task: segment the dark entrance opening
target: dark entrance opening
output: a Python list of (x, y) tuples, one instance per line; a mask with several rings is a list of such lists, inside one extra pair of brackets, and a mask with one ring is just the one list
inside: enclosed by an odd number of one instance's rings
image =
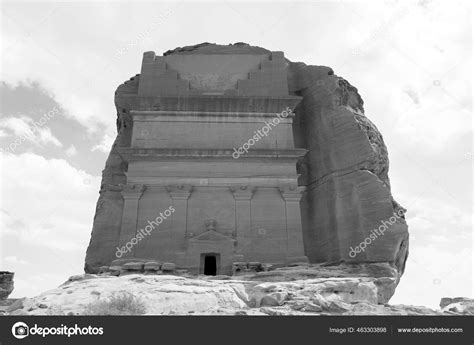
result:
[(216, 255), (205, 255), (204, 260), (204, 275), (214, 275), (214, 277), (217, 273), (217, 260)]

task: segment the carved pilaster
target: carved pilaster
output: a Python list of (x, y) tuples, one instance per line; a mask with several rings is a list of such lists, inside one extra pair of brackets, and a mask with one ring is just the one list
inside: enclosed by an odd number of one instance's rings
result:
[(305, 187), (301, 187), (294, 185), (287, 185), (278, 187), (282, 197), (285, 202), (285, 207), (287, 242), (287, 261), (306, 261), (307, 259), (304, 255), (304, 251), (302, 233), (301, 215), (300, 206), (300, 200)]
[(236, 218), (235, 221), (235, 232), (233, 236), (237, 241), (237, 252), (240, 253), (243, 245), (250, 241), (252, 235), (251, 232), (251, 201), (255, 188), (251, 186), (242, 185), (229, 188), (233, 194), (235, 201)]
[(134, 184), (128, 185), (121, 185), (122, 190), (121, 193), (124, 199), (120, 237), (119, 241), (121, 246), (125, 245), (129, 241), (135, 236), (137, 229), (138, 212), (139, 204), (139, 200), (143, 194), (145, 190), (146, 186), (139, 184)]
[(173, 239), (177, 249), (185, 250), (186, 246), (186, 238), (188, 237), (187, 230), (187, 216), (188, 200), (193, 190), (193, 186), (189, 185), (175, 185), (171, 186), (167, 186), (166, 188), (169, 194), (173, 201), (173, 207), (176, 209), (172, 216), (172, 221), (171, 228)]

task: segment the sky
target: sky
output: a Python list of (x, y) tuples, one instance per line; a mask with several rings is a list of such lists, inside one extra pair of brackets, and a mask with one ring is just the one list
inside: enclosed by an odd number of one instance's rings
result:
[(104, 164), (116, 133), (116, 114), (113, 98), (116, 87), (139, 72), (143, 51), (155, 51), (158, 55), (176, 47), (207, 42), (223, 44), (244, 42), (274, 51), (283, 51), (288, 59), (314, 65), (325, 65), (357, 87), (364, 101), (365, 112), (382, 133), (389, 152), (392, 192), (396, 200), (406, 208), (410, 235), (410, 251), (405, 273), (390, 303), (420, 305), (436, 308), (442, 296), (473, 296), (472, 172), (474, 151), (472, 140), (472, 10), (469, 1), (344, 1), (282, 2), (109, 2), (1, 2), (0, 147), (0, 270), (15, 271), (15, 289), (11, 297), (33, 296), (56, 287), (72, 275), (82, 273)]

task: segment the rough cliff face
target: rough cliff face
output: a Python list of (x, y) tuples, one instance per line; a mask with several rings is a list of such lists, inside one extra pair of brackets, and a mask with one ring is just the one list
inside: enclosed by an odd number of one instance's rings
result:
[[(399, 273), (403, 273), (408, 252), (408, 232), (404, 216), (405, 210), (392, 198), (388, 174), (389, 166), (388, 153), (381, 134), (375, 126), (364, 114), (363, 101), (356, 88), (343, 78), (336, 76), (330, 68), (322, 66), (308, 66), (302, 63), (288, 62), (288, 77), (290, 92), (304, 97), (302, 101), (295, 111), (297, 115), (294, 125), (295, 140), (298, 146), (309, 149), (308, 155), (299, 163), (300, 184), (308, 187), (302, 201), (303, 225), (306, 252), (312, 262), (387, 262), (396, 267)], [(350, 251), (363, 242), (367, 243), (363, 251), (357, 253)]]
[[(308, 154), (298, 163), (299, 185), (307, 187), (301, 202), (301, 209), (305, 252), (311, 263), (344, 263), (353, 264), (376, 263), (387, 264), (396, 270), (396, 283), (403, 272), (408, 252), (408, 231), (404, 216), (405, 210), (392, 198), (388, 176), (389, 164), (387, 152), (382, 136), (373, 123), (365, 116), (362, 98), (351, 84), (343, 78), (336, 76), (331, 68), (287, 61), (286, 70), (290, 95), (301, 96), (302, 100), (294, 111), (296, 115), (293, 125), (295, 147), (308, 149)], [(136, 75), (116, 89), (115, 102), (117, 110), (117, 136), (103, 172), (103, 177), (90, 244), (87, 250), (85, 272), (96, 273), (99, 266), (109, 266), (115, 258), (115, 247), (119, 236), (123, 202), (120, 185), (126, 183), (127, 165), (118, 153), (118, 148), (130, 146), (132, 125), (127, 98), (121, 95), (137, 93), (140, 75)], [(175, 49), (164, 54), (192, 54), (198, 52), (208, 54), (220, 54), (244, 52), (262, 54), (265, 49), (241, 43), (225, 46), (204, 43), (199, 45)]]

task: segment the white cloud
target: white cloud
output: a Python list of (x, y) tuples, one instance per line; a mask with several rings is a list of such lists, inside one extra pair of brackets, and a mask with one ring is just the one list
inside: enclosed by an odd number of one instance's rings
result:
[(465, 248), (461, 250), (444, 243), (440, 243), (436, 245), (429, 244), (425, 241), (420, 241), (412, 240), (410, 244), (411, 248), (408, 260), (406, 266), (406, 270), (393, 297), (390, 301), (391, 304), (403, 304), (422, 305), (434, 308), (438, 308), (441, 297), (471, 297), (474, 293), (473, 289), (472, 266), (472, 253), (470, 248)]
[(2, 267), (6, 267), (10, 264), (19, 265), (26, 265), (30, 264), (28, 261), (21, 259), (16, 256), (8, 256), (3, 258)]
[(6, 154), (0, 155), (2, 178), (0, 182), (1, 197), (0, 204), (0, 258), (4, 258), (1, 264), (2, 268), (15, 272), (15, 289), (11, 297), (31, 296), (55, 287), (66, 280), (68, 276), (81, 273), (83, 265), (84, 255), (90, 236), (100, 182), (100, 176), (93, 176), (71, 166), (67, 161), (59, 159), (48, 159), (32, 153), (25, 153), (20, 155)]
[[(414, 147), (419, 145), (433, 153), (439, 152), (444, 147), (452, 140), (457, 137), (472, 133), (472, 128), (465, 124), (470, 121), (472, 114), (461, 106), (447, 94), (435, 86), (428, 86), (430, 91), (425, 91), (420, 87), (417, 91), (413, 90), (409, 97), (403, 89), (392, 93), (392, 102), (399, 105), (399, 113), (396, 115), (398, 119), (394, 129), (400, 137), (406, 138), (408, 144)], [(414, 102), (413, 96), (421, 92), (418, 102)]]
[(53, 135), (50, 128), (45, 124), (41, 125), (33, 120), (32, 118), (25, 116), (14, 117), (14, 116), (11, 116), (0, 119), (0, 127), (6, 135), (12, 138), (12, 142), (7, 146), (13, 153), (18, 145), (14, 144), (17, 142), (21, 145), (25, 141), (33, 143), (37, 145), (46, 145), (50, 144), (59, 147), (63, 146), (61, 142)]
[(50, 128), (46, 127), (38, 130), (38, 134), (39, 136), (40, 142), (45, 144), (50, 143), (56, 146), (61, 147), (63, 146), (61, 142), (52, 134)]
[(10, 116), (11, 117), (2, 118), (0, 121), (0, 127), (11, 130), (15, 136), (25, 136), (33, 138), (34, 136), (33, 132), (30, 126), (29, 121), (31, 124), (32, 119), (28, 117), (24, 116), (20, 117), (16, 117)]
[(420, 196), (415, 194), (408, 197), (401, 195), (399, 201), (408, 208), (407, 219), (410, 235), (410, 249), (405, 273), (390, 303), (397, 304), (405, 304), (424, 305), (434, 308), (438, 307), (441, 297), (471, 296), (474, 294), (472, 282), (472, 264), (473, 260), (472, 245), (472, 214), (469, 209), (456, 207), (449, 198), (440, 193), (438, 198)]
[(65, 152), (67, 156), (73, 156), (77, 154), (77, 150), (75, 146), (73, 145), (71, 145)]
[(472, 215), (468, 207), (464, 208), (454, 207), (447, 198), (434, 199), (432, 198), (423, 197), (410, 204), (410, 209), (408, 214), (410, 223), (414, 230), (413, 233), (414, 236), (425, 236), (440, 235), (446, 237), (447, 241), (455, 239), (460, 243), (459, 247), (470, 246), (468, 241), (472, 228)]
[[(66, 111), (65, 115), (75, 119), (91, 132), (98, 130), (100, 125), (114, 128), (115, 109), (113, 99), (115, 88), (126, 79), (135, 74), (139, 66), (134, 66), (122, 77), (116, 70), (117, 66), (112, 51), (116, 17), (98, 19), (104, 11), (97, 11), (102, 5), (89, 3), (87, 10), (82, 5), (53, 3), (41, 5), (14, 5), (2, 7), (4, 14), (2, 26), (2, 80), (16, 87), (20, 82), (38, 81)], [(94, 22), (102, 22), (101, 27), (92, 27)], [(56, 7), (60, 7), (48, 17), (48, 12)], [(81, 27), (80, 31), (70, 29), (74, 27)], [(84, 25), (84, 20), (90, 20), (89, 25)], [(84, 47), (91, 44), (95, 46), (85, 49)], [(109, 10), (113, 13), (113, 5)], [(60, 26), (64, 30), (57, 30)], [(34, 50), (34, 57), (30, 54)], [(142, 60), (138, 58), (138, 64)]]
[(1, 155), (3, 165), (9, 169), (3, 169), (1, 190), (2, 194), (1, 209), (7, 212), (2, 215), (1, 222), (2, 235), (17, 236), (20, 241), (59, 250), (72, 249), (84, 250), (86, 248), (92, 222), (100, 181), (99, 177), (90, 175), (69, 165), (65, 160), (55, 159), (48, 160), (41, 156), (29, 153), (19, 155), (5, 154)]
[[(334, 68), (336, 73), (346, 78), (358, 88), (364, 100), (366, 112), (392, 144), (388, 147), (389, 153), (394, 144), (426, 155), (435, 155), (458, 137), (465, 135), (472, 135), (472, 113), (471, 100), (472, 36), (470, 28), (471, 17), (467, 8), (469, 3), (456, 1), (456, 5), (440, 1), (429, 1), (422, 3), (418, 2), (378, 2), (369, 6), (364, 2), (343, 2), (341, 6), (361, 20), (345, 30), (350, 42), (342, 42), (334, 51), (331, 55), (335, 55), (333, 59), (327, 59), (327, 63)], [(368, 53), (359, 56), (352, 51), (353, 42), (369, 37), (364, 48)], [(406, 14), (391, 22), (403, 8), (408, 8)], [(320, 57), (315, 54), (310, 58), (317, 61)], [(319, 47), (318, 54), (325, 47)], [(384, 26), (387, 22), (392, 25)], [(329, 39), (334, 40), (330, 34)]]
[(106, 153), (109, 153), (113, 143), (115, 139), (115, 135), (107, 134), (105, 134), (102, 138), (101, 142), (98, 144), (92, 147), (92, 151), (98, 151)]

